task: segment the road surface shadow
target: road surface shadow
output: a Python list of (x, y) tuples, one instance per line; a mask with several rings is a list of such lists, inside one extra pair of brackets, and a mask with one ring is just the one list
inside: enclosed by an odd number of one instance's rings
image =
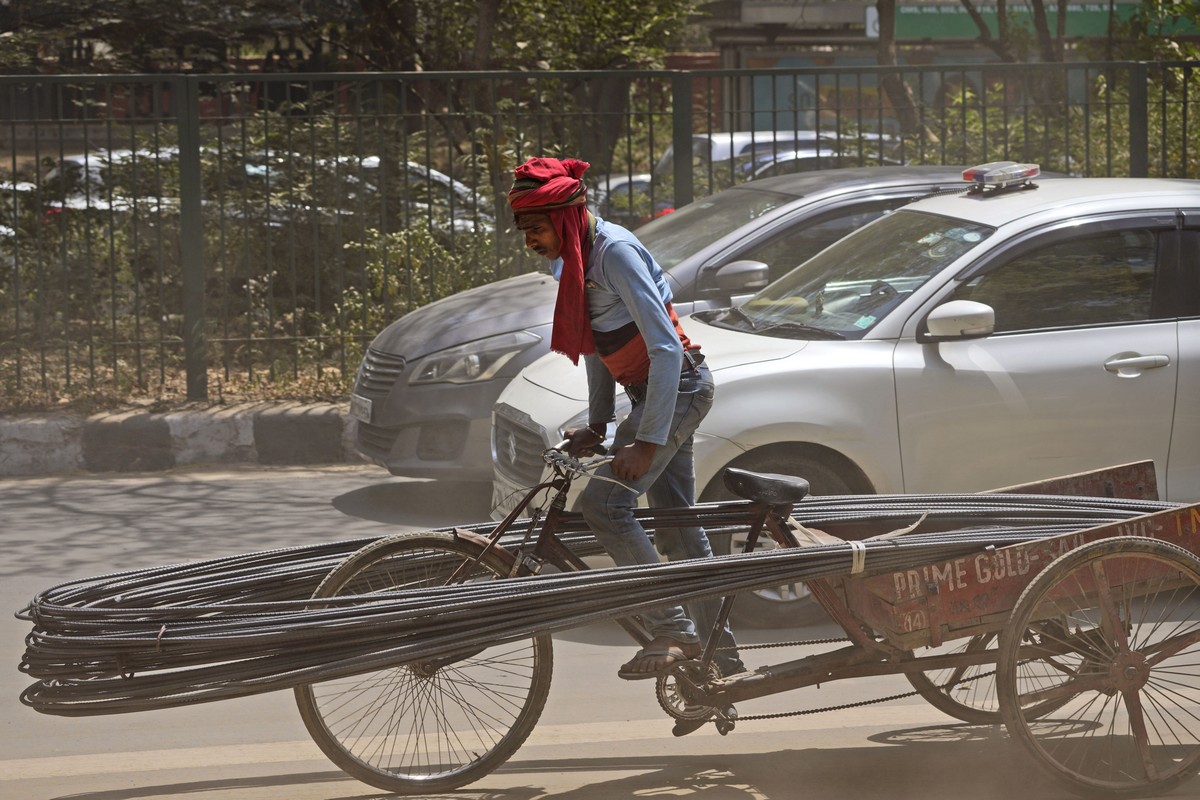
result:
[(463, 525), (489, 520), (491, 492), (490, 484), (470, 482), (432, 481), (407, 480), (402, 482), (385, 482), (356, 489), (334, 497), (332, 503), (335, 509), (348, 516), (382, 523), (412, 526), (426, 523), (431, 527), (444, 527), (447, 519), (456, 520), (450, 524)]
[[(909, 742), (912, 746), (782, 750), (758, 754), (719, 754), (552, 760), (514, 760), (497, 771), (502, 774), (575, 773), (588, 782), (576, 789), (544, 795), (559, 800), (603, 800), (642, 797), (684, 797), (699, 800), (941, 800), (1012, 800), (1066, 800), (1079, 798), (1046, 778), (1015, 743), (987, 735), (956, 742), (936, 737), (936, 744)], [(433, 795), (428, 800), (457, 800), (461, 795)], [(1196, 794), (1180, 790), (1165, 796), (1194, 798)], [(621, 775), (610, 780), (596, 777), (606, 771)]]
[[(970, 796), (971, 800), (1065, 800), (1076, 797), (1043, 776), (1022, 749), (1002, 735), (980, 727), (963, 737), (957, 729), (970, 726), (948, 725), (946, 734), (929, 734), (906, 741), (903, 746), (790, 749), (754, 754), (647, 755), (643, 756), (548, 759), (514, 759), (474, 785), (451, 792), (421, 793), (423, 800), (606, 800), (641, 797), (680, 797), (708, 800), (955, 800)], [(176, 783), (64, 795), (54, 800), (133, 800), (164, 797), (235, 797), (254, 789), (279, 790), (313, 784), (334, 783), (350, 779), (340, 772), (312, 772), (287, 775)], [(325, 800), (374, 800), (392, 796), (357, 783), (367, 791), (360, 792), (351, 787), (332, 787)], [(576, 789), (548, 790), (543, 775), (553, 775), (554, 786), (578, 777)], [(1183, 787), (1167, 797), (1196, 797)]]

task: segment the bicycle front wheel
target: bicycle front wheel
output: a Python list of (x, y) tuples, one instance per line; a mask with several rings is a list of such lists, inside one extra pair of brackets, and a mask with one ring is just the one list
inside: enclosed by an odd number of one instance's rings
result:
[[(544, 708), (552, 674), (552, 642), (548, 634), (484, 649), (451, 662), (425, 661), (402, 664), (365, 674), (296, 687), (295, 694), (300, 714), (312, 738), (330, 759), (349, 774), (373, 786), (397, 793), (420, 794), (457, 788), (482, 778), (509, 758), (528, 737)], [(419, 532), (380, 540), (353, 554), (326, 577), (313, 596), (317, 598), (358, 595), (368, 598), (374, 593), (445, 585), (461, 564), (478, 559), (481, 547), (450, 534)], [(491, 553), (468, 570), (462, 581), (489, 580), (505, 576), (501, 560)]]

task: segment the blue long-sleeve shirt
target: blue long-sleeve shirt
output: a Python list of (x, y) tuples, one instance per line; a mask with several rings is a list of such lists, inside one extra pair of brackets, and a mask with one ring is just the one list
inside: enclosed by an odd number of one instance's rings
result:
[[(603, 339), (605, 333), (615, 332), (633, 322), (642, 336), (649, 361), (644, 408), (636, 439), (660, 445), (666, 442), (675, 407), (684, 346), (667, 305), (672, 299), (672, 293), (661, 268), (637, 238), (625, 228), (597, 218), (595, 237), (585, 271), (585, 284), (591, 325), (596, 338)], [(584, 356), (589, 388), (589, 421), (596, 424), (613, 419), (616, 379), (597, 355)]]

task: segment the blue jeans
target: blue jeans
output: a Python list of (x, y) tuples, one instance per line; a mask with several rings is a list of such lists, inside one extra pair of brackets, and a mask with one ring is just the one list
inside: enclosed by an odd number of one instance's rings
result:
[[(634, 515), (640, 495), (646, 494), (651, 508), (691, 506), (695, 499), (695, 480), (693, 458), (693, 434), (713, 404), (714, 385), (708, 367), (702, 364), (681, 376), (676, 407), (667, 442), (658, 446), (648, 472), (632, 484), (632, 491), (607, 480), (590, 480), (580, 496), (580, 511), (602, 546), (618, 566), (660, 563), (659, 553), (671, 561), (713, 556), (709, 540), (701, 526), (657, 529), (653, 543)], [(679, 605), (652, 609), (640, 615), (651, 636), (662, 636), (687, 644), (703, 642), (713, 628), (720, 606), (719, 598), (690, 603), (691, 616)], [(724, 675), (743, 669), (728, 625), (721, 631), (715, 663)], [(618, 427), (613, 441), (613, 449), (632, 443), (636, 436), (643, 407), (638, 404)], [(613, 478), (607, 464), (596, 471), (598, 477)]]

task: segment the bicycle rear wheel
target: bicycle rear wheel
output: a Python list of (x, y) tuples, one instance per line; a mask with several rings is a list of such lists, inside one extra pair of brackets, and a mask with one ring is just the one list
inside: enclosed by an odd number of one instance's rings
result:
[[(369, 784), (395, 793), (418, 794), (454, 789), (480, 779), (508, 759), (529, 736), (544, 707), (552, 675), (552, 642), (547, 634), (488, 648), (449, 663), (427, 661), (407, 663), (365, 674), (296, 687), (295, 694), (300, 714), (312, 738), (330, 759), (349, 774)], [(353, 554), (326, 577), (313, 596), (321, 598), (445, 585), (458, 566), (479, 556), (480, 546), (449, 534), (421, 532), (380, 540)], [(489, 553), (462, 580), (490, 580), (506, 575), (500, 559)]]

